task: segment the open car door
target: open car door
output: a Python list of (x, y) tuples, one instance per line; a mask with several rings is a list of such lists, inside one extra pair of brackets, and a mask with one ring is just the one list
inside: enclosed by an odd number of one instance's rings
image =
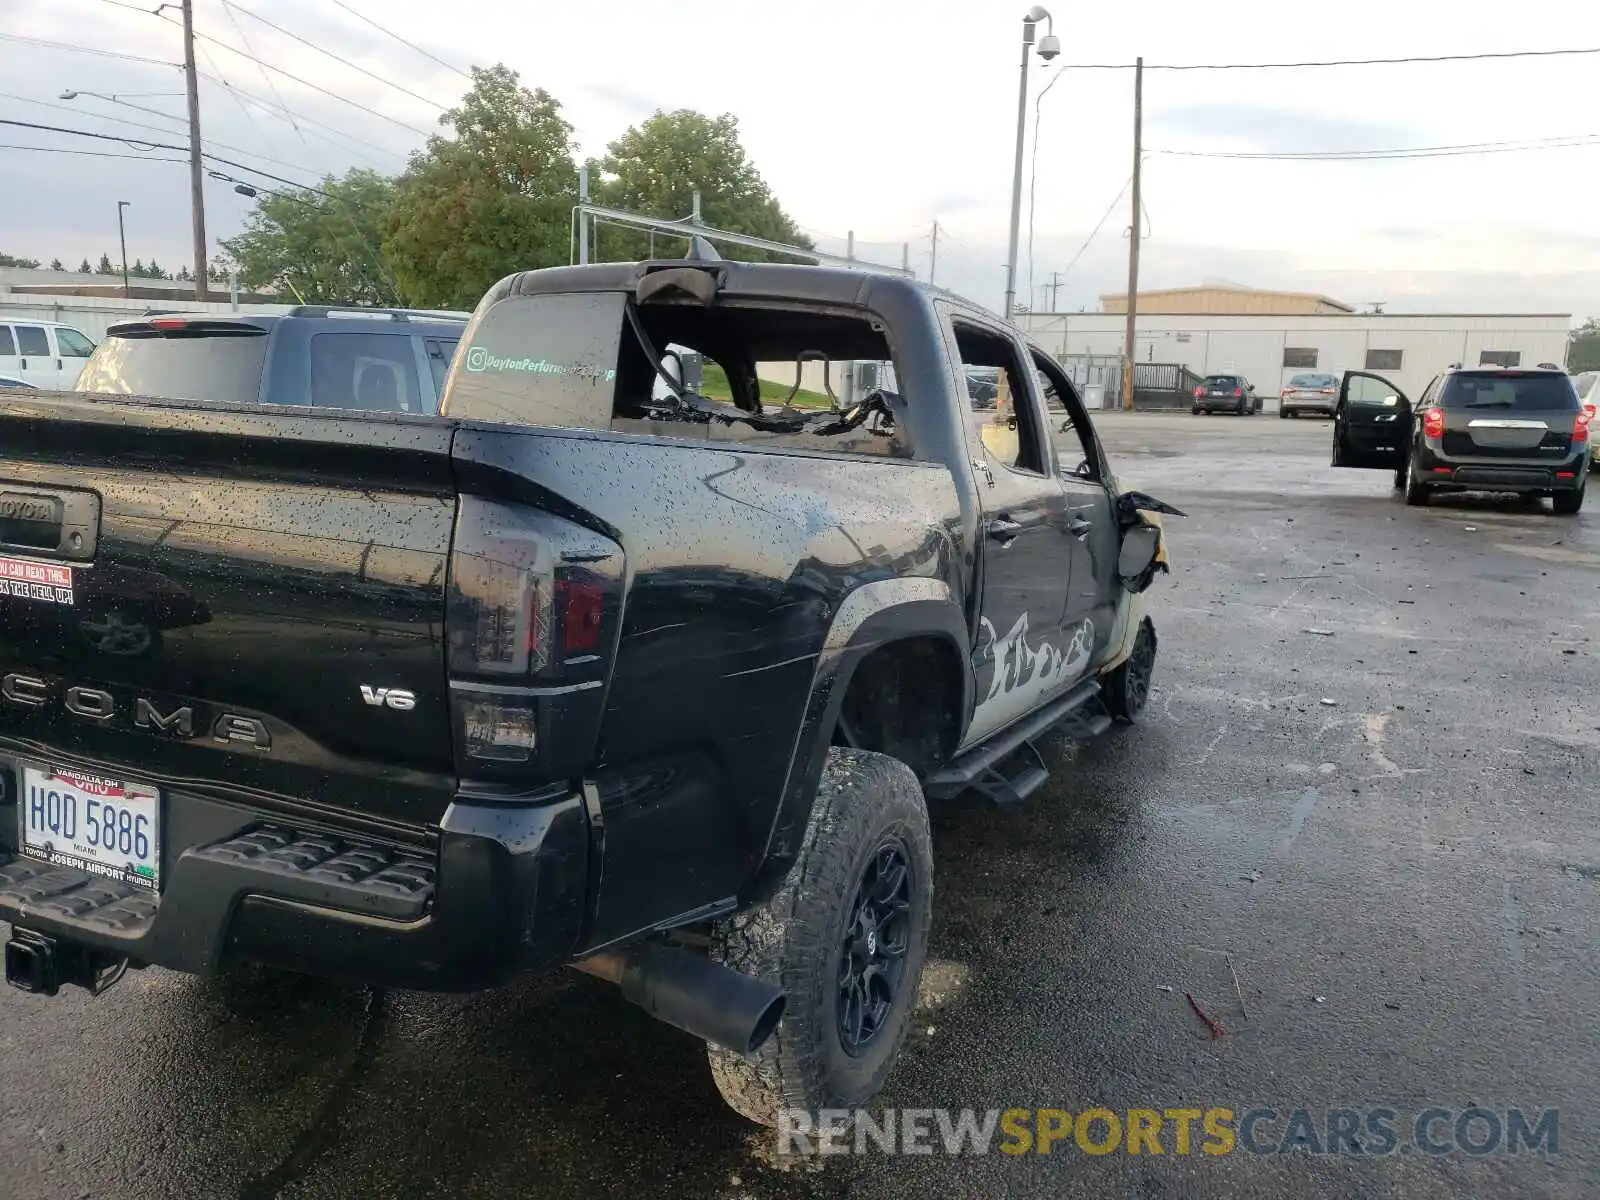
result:
[(1334, 421), (1331, 465), (1335, 467), (1364, 468), (1397, 470), (1403, 465), (1409, 447), (1414, 416), (1410, 402), (1395, 384), (1378, 375), (1356, 371), (1346, 371), (1342, 378)]

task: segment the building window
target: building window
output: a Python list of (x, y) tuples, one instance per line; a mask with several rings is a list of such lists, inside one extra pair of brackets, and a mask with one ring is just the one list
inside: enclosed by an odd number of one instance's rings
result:
[(1398, 371), (1402, 369), (1403, 351), (1399, 350), (1373, 349), (1368, 349), (1365, 361), (1365, 370), (1379, 370)]
[(1479, 366), (1519, 367), (1520, 363), (1520, 351), (1507, 351), (1485, 350), (1480, 353)]
[(1318, 364), (1318, 350), (1314, 348), (1295, 348), (1285, 347), (1283, 355), (1283, 368), (1316, 368)]

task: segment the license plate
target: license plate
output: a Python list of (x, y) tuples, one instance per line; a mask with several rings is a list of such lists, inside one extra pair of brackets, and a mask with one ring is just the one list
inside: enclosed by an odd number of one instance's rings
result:
[(1212, 397), (1224, 397), (1227, 393), (1221, 391), (1213, 390), (1208, 394)]
[(159, 887), (160, 842), (159, 837), (160, 796), (155, 789), (82, 772), (24, 764), (21, 805), (21, 846), (23, 854), (57, 864), (72, 867), (152, 891)]

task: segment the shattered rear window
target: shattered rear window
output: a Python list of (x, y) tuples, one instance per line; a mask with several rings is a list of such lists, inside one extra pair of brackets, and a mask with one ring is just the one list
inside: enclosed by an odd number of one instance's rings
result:
[[(627, 292), (516, 295), (495, 302), (473, 322), (452, 366), (441, 415), (521, 425), (600, 430), (685, 439), (878, 456), (913, 457), (908, 433), (896, 416), (903, 408), (887, 338), (864, 316), (787, 304), (650, 302), (632, 309)], [(633, 328), (636, 319), (650, 350)]]

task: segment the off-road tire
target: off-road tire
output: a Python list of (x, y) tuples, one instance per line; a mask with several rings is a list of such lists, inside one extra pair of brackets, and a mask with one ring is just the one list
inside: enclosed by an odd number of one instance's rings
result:
[(1107, 711), (1116, 721), (1126, 724), (1137, 724), (1148, 703), (1151, 683), (1157, 655), (1158, 641), (1152, 619), (1146, 615), (1141, 620), (1130, 657), (1103, 678), (1101, 697)]
[[(916, 1002), (931, 917), (933, 862), (926, 807), (918, 779), (906, 764), (883, 754), (830, 747), (798, 858), (778, 891), (765, 903), (719, 922), (712, 929), (711, 958), (736, 970), (781, 984), (787, 996), (786, 1013), (775, 1034), (749, 1058), (719, 1047), (707, 1046), (713, 1078), (728, 1105), (754, 1122), (772, 1127), (783, 1109), (817, 1110), (858, 1106), (882, 1088), (904, 1040)], [(892, 1007), (876, 1037), (855, 1057), (845, 1050), (837, 1015), (842, 953), (856, 891), (878, 849), (892, 839), (905, 849), (911, 871), (909, 922), (904, 971)]]
[(1570, 491), (1561, 491), (1552, 493), (1551, 498), (1553, 512), (1558, 515), (1575, 515), (1581, 510), (1583, 503), (1586, 487)]

